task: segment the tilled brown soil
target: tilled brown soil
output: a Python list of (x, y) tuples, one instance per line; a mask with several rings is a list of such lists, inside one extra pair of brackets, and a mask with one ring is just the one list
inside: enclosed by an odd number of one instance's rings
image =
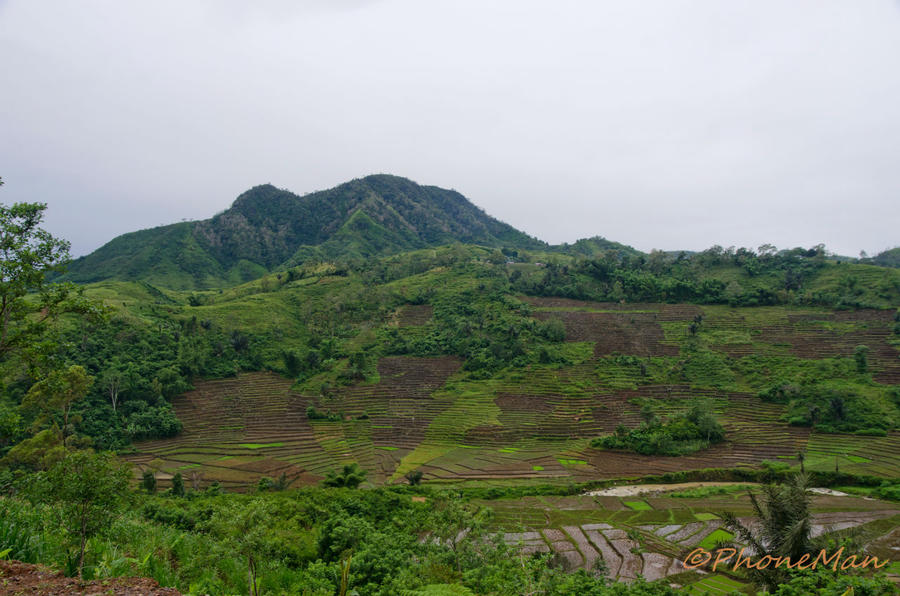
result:
[(74, 594), (85, 596), (101, 595), (124, 596), (180, 596), (180, 592), (172, 588), (162, 588), (155, 580), (148, 578), (114, 578), (90, 581), (81, 581), (76, 578), (70, 578), (41, 566), (23, 563), (18, 561), (0, 561), (0, 595), (43, 595), (50, 596)]

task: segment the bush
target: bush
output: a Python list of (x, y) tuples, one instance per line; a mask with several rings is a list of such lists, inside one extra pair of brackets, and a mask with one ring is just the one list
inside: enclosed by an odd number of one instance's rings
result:
[(339, 422), (342, 420), (342, 416), (338, 413), (336, 414), (331, 412), (330, 410), (326, 412), (320, 412), (313, 406), (311, 405), (306, 408), (306, 415), (309, 420), (323, 420), (331, 422)]
[(156, 493), (157, 483), (155, 475), (153, 471), (149, 469), (144, 469), (142, 476), (142, 481), (141, 485), (144, 490), (151, 494)]
[(645, 455), (661, 455), (676, 456), (691, 453), (723, 441), (725, 437), (724, 430), (710, 412), (696, 405), (689, 412), (674, 417), (663, 423), (653, 416), (648, 415), (646, 421), (639, 427), (629, 430), (622, 425), (618, 426), (615, 434), (596, 439), (591, 443), (591, 447), (610, 449), (629, 450)]
[(364, 481), (367, 474), (366, 471), (359, 469), (357, 463), (346, 465), (345, 464), (340, 472), (328, 471), (325, 479), (322, 484), (326, 487), (337, 487), (356, 488)]
[(557, 343), (564, 341), (566, 337), (566, 332), (564, 323), (560, 319), (552, 318), (540, 324), (538, 333), (549, 341)]

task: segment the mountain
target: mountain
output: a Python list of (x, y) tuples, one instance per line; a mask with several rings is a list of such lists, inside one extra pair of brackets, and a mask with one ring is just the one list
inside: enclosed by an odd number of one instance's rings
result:
[(94, 252), (72, 262), (64, 279), (85, 283), (111, 279), (147, 281), (175, 289), (202, 289), (242, 283), (274, 270), (314, 259), (358, 259), (459, 242), (499, 248), (546, 249), (547, 245), (486, 214), (456, 191), (421, 185), (399, 176), (373, 175), (323, 191), (300, 196), (268, 184), (255, 187), (240, 195), (226, 211), (204, 221), (178, 223), (126, 234), (116, 238)]

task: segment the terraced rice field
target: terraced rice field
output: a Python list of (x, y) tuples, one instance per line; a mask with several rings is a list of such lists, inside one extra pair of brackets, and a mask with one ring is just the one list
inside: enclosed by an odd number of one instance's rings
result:
[[(749, 499), (743, 492), (719, 498), (671, 499), (663, 495), (640, 501), (645, 505), (635, 510), (626, 498), (578, 496), (512, 499), (484, 502), (495, 510), (495, 526), (508, 544), (515, 546), (523, 553), (551, 552), (569, 569), (582, 568), (591, 572), (601, 560), (608, 578), (628, 582), (642, 576), (649, 581), (666, 578), (668, 582), (692, 588), (697, 593), (728, 585), (726, 592), (746, 586), (746, 580), (740, 576), (720, 575), (709, 576), (685, 569), (682, 562), (685, 556), (697, 547), (713, 549), (720, 540), (733, 540), (733, 535), (724, 529), (718, 514), (729, 510), (742, 517), (751, 511)], [(872, 528), (878, 538), (873, 539), (873, 544), (892, 540), (892, 532), (900, 518), (900, 508), (897, 504), (851, 497), (814, 497), (812, 501), (813, 517), (812, 534), (818, 535), (856, 528)], [(740, 517), (744, 524), (751, 524), (752, 518)]]
[[(420, 469), (426, 483), (470, 481), (485, 484), (532, 480), (561, 481), (628, 477), (710, 467), (758, 466), (763, 460), (779, 460), (795, 465), (797, 452), (805, 451), (807, 468), (900, 477), (900, 432), (881, 437), (811, 433), (808, 428), (787, 426), (784, 406), (762, 402), (736, 378), (694, 378), (678, 372), (689, 324), (698, 316), (703, 316), (702, 337), (729, 364), (739, 364), (742, 358), (776, 355), (801, 361), (852, 356), (856, 345), (867, 344), (873, 379), (882, 384), (900, 383), (900, 355), (891, 342), (892, 314), (886, 311), (831, 312), (778, 307), (746, 309), (689, 305), (589, 303), (562, 299), (525, 298), (537, 319), (560, 318), (566, 326), (571, 366), (534, 365), (485, 380), (470, 379), (457, 358), (385, 357), (378, 362), (379, 383), (338, 388), (327, 397), (292, 391), (290, 381), (271, 373), (246, 373), (230, 379), (196, 382), (196, 389), (173, 400), (185, 432), (173, 439), (140, 443), (130, 461), (155, 470), (163, 481), (177, 471), (203, 486), (215, 480), (233, 489), (253, 483), (261, 476), (285, 474), (299, 484), (319, 482), (327, 470), (356, 461), (375, 483), (403, 482), (405, 472)], [(621, 425), (639, 425), (642, 405), (650, 403), (661, 418), (683, 410), (699, 400), (709, 404), (726, 429), (726, 442), (682, 458), (656, 457), (591, 449), (590, 440)], [(407, 306), (396, 313), (399, 332), (417, 334), (433, 317), (430, 305)], [(306, 407), (343, 414), (340, 421), (307, 420)]]

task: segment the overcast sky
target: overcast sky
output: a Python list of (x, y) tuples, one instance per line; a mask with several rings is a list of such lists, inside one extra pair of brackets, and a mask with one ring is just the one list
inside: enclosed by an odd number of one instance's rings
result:
[(0, 178), (0, 202), (39, 201), (49, 203), (47, 229), (72, 241), (74, 255), (86, 254), (121, 233), (186, 219), (202, 219), (226, 208), (246, 188), (267, 182), (303, 195), (372, 173), (390, 173), (459, 191), (492, 215), (553, 244), (598, 234), (643, 249), (701, 249), (714, 245), (793, 247), (822, 243), (839, 254), (873, 253), (900, 244), (900, 5), (897, 0), (695, 0), (541, 1), (305, 0), (81, 1), (0, 0)]

